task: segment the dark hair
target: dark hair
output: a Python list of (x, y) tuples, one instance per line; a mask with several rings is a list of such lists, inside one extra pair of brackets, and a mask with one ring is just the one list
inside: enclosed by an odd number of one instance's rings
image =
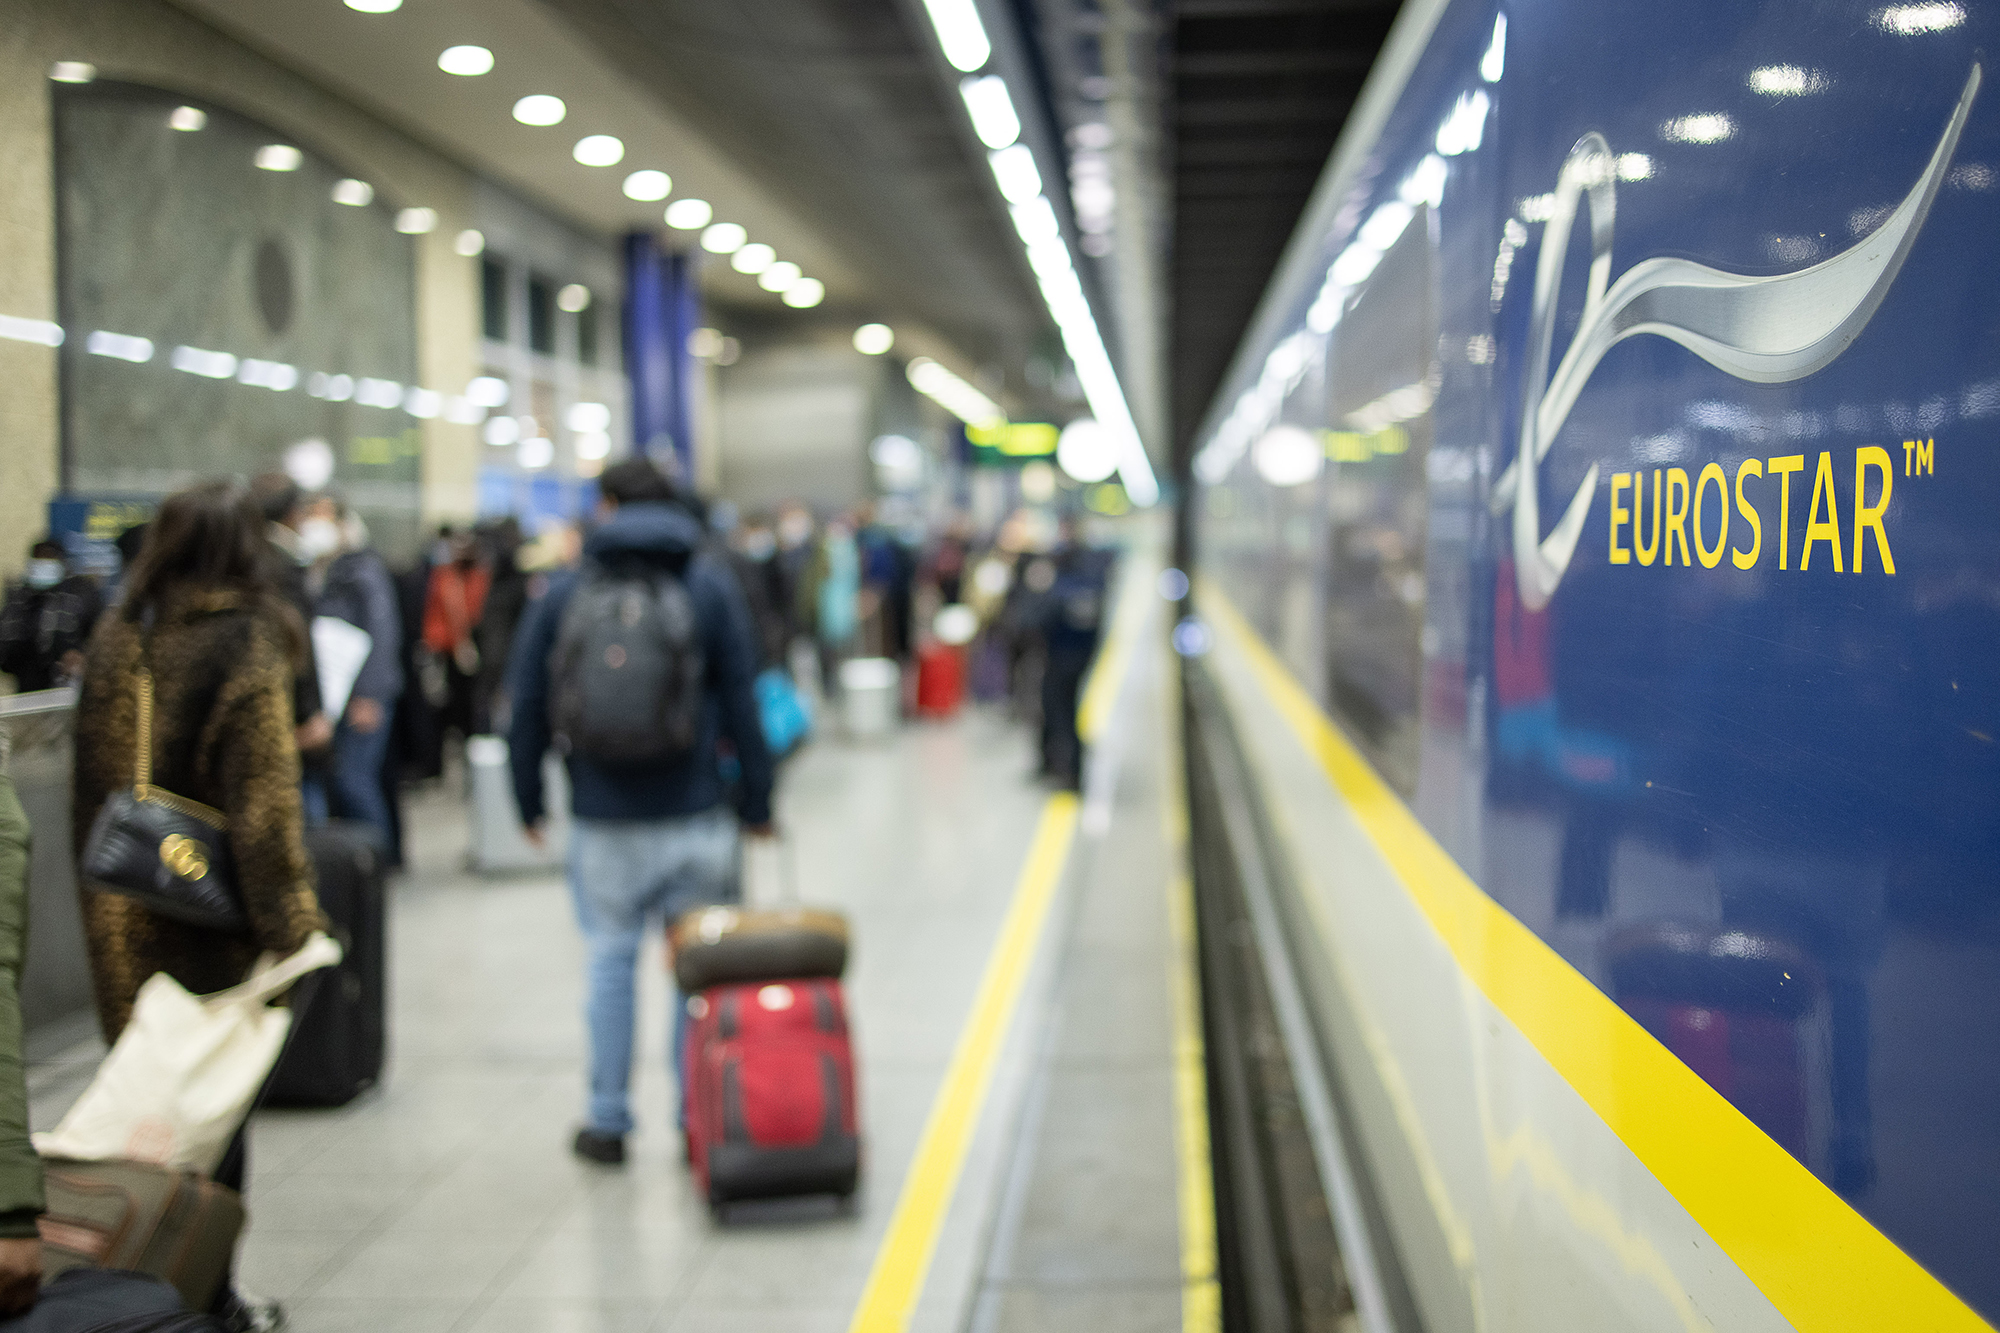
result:
[(135, 561), (143, 546), (149, 524), (144, 521), (124, 529), (115, 540), (114, 544), (120, 555), (123, 568), (129, 569)]
[(636, 455), (606, 467), (599, 479), (600, 494), (619, 506), (640, 503), (682, 503), (683, 497), (679, 488), (651, 459)]
[(281, 626), (287, 652), (296, 663), (303, 660), (306, 639), (297, 613), (280, 594), (271, 567), (274, 558), (266, 535), (265, 509), (252, 489), (233, 479), (200, 483), (165, 498), (148, 526), (145, 540), (125, 582), (123, 616), (137, 624), (172, 592), (181, 587), (229, 589), (243, 593)]
[(268, 522), (282, 522), (306, 500), (306, 493), (286, 474), (279, 472), (260, 474), (250, 482), (250, 489), (260, 506), (262, 518)]
[(55, 558), (66, 558), (66, 552), (61, 542), (53, 536), (46, 536), (36, 541), (30, 549), (30, 559)]

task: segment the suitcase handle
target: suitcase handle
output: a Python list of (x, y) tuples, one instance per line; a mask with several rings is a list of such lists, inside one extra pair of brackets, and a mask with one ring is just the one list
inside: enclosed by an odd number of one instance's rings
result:
[[(781, 830), (772, 837), (765, 839), (745, 839), (743, 854), (746, 870), (752, 849), (768, 846), (777, 863), (778, 891), (774, 905), (781, 907), (797, 907), (800, 901), (795, 843), (788, 834)], [(751, 876), (745, 872), (743, 900), (745, 906), (759, 906), (758, 895), (751, 892)]]

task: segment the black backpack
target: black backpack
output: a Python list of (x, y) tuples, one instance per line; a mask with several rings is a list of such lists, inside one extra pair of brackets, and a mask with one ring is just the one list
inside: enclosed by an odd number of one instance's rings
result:
[(694, 602), (682, 580), (663, 570), (614, 570), (592, 564), (566, 606), (551, 659), (551, 719), (557, 747), (564, 753), (610, 764), (654, 763), (682, 758), (696, 747), (701, 724), (704, 660)]

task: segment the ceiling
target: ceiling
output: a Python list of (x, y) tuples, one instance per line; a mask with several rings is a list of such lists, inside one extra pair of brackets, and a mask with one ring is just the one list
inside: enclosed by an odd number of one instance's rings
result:
[[(627, 170), (655, 166), (675, 176), (675, 196), (697, 194), (828, 286), (825, 318), (883, 319), (898, 328), (900, 346), (953, 362), (1016, 411), (1050, 412), (1046, 373), (1031, 380), (1030, 358), (1051, 346), (1048, 317), (916, 0), (414, 0), (389, 15), (358, 14), (334, 0), (176, 0), (577, 225), (605, 235), (660, 225), (660, 205), (627, 201), (618, 188)], [(1063, 131), (1106, 119), (1131, 151), (1110, 154), (1122, 209), (1117, 249), (1096, 265), (1113, 299), (1099, 317), (1139, 396), (1162, 363), (1172, 453), (1184, 466), (1191, 442), (1393, 19), (1397, 0), (985, 0), (981, 7), (999, 49), (1029, 52), (1022, 117)], [(778, 315), (775, 299), (721, 265), (706, 266), (710, 299)], [(528, 92), (554, 92), (571, 106), (563, 126), (536, 130), (511, 120), (512, 101)], [(466, 41), (490, 47), (497, 58), (492, 74), (463, 80), (436, 69), (437, 52)], [(616, 133), (628, 146), (626, 161), (609, 170), (578, 166), (568, 150), (583, 133)]]
[(1395, 16), (1398, 0), (1172, 0), (1168, 92), (1173, 233), (1168, 264), (1170, 409), (1175, 461), (1185, 469), (1197, 431)]

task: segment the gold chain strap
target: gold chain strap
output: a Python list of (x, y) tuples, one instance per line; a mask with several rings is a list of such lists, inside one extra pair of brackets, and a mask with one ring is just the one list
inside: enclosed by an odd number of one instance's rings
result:
[(154, 706), (154, 682), (150, 669), (141, 666), (137, 680), (138, 708), (134, 795), (138, 800), (159, 805), (222, 830), (227, 828), (227, 817), (216, 809), (152, 785), (153, 753), (152, 725)]

